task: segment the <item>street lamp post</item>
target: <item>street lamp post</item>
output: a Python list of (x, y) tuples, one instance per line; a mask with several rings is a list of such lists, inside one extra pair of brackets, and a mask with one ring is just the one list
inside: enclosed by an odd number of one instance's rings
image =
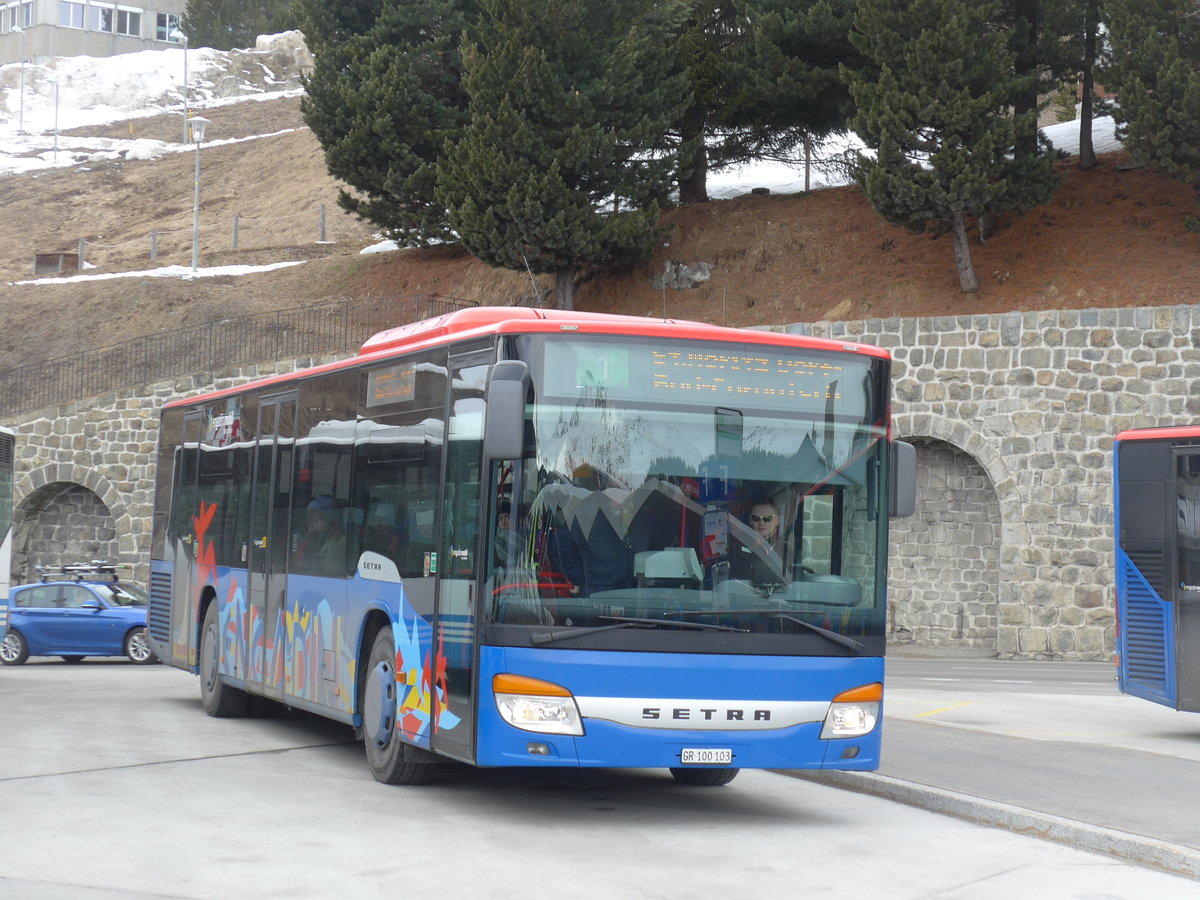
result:
[(19, 25), (13, 25), (10, 30), (19, 34), (20, 40), (19, 48), (20, 58), (20, 84), (19, 107), (19, 121), (18, 134), (24, 134), (23, 121), (25, 84), (25, 62), (24, 39), (24, 28)]
[(55, 92), (54, 134), (54, 141), (53, 158), (56, 163), (57, 155), (59, 139), (59, 91), (60, 85), (57, 77), (53, 80)]
[(189, 139), (189, 126), (190, 114), (188, 68), (188, 38), (178, 27), (170, 32), (169, 37), (183, 44), (184, 56), (183, 92), (184, 105), (183, 138), (185, 144)]
[(192, 256), (192, 272), (198, 271), (198, 264), (199, 213), (201, 170), (200, 153), (201, 144), (204, 139), (206, 127), (209, 120), (202, 117), (196, 117), (190, 120), (192, 136), (196, 146), (195, 163), (193, 225)]

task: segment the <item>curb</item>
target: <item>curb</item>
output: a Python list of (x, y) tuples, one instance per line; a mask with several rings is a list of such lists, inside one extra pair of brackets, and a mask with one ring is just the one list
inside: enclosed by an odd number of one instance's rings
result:
[(1016, 833), (1048, 840), (1200, 880), (1200, 850), (1114, 829), (1106, 828), (1036, 811), (873, 773), (830, 771), (774, 770), (780, 774), (828, 786), (870, 795)]

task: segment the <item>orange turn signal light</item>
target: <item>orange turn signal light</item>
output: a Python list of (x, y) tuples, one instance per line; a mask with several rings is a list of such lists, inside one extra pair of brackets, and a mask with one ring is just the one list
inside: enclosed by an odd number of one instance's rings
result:
[(882, 683), (873, 683), (842, 692), (833, 698), (833, 702), (869, 702), (882, 700), (883, 688)]
[(504, 673), (493, 676), (492, 687), (494, 693), (543, 696), (571, 697), (571, 692), (557, 684), (526, 676), (508, 673)]

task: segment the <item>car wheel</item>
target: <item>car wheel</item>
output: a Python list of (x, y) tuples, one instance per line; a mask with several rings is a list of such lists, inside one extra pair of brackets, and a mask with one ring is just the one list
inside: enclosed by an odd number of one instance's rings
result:
[(363, 738), (369, 767), (376, 780), (388, 784), (418, 785), (427, 782), (433, 773), (434, 764), (411, 762), (407, 750), (408, 745), (397, 736), (395, 731), (398, 702), (395, 662), (395, 650), (391, 628), (384, 628), (376, 636), (370, 651), (362, 697), (363, 725)]
[(226, 685), (220, 681), (218, 664), (220, 643), (219, 622), (215, 600), (207, 609), (202, 627), (200, 645), (200, 675), (202, 702), (207, 715), (215, 717), (236, 717), (245, 714), (248, 696), (244, 691)]
[(80, 664), (85, 657), (78, 655), (65, 655), (61, 657), (63, 661), (69, 664)]
[(128, 633), (124, 642), (124, 653), (132, 663), (142, 665), (156, 663), (158, 658), (149, 643), (145, 628), (137, 628)]
[(678, 784), (693, 786), (718, 786), (730, 783), (737, 775), (740, 769), (736, 768), (688, 768), (674, 767), (669, 769)]
[(21, 634), (16, 631), (8, 630), (0, 642), (0, 663), (7, 665), (21, 665), (26, 661), (29, 655), (27, 643)]

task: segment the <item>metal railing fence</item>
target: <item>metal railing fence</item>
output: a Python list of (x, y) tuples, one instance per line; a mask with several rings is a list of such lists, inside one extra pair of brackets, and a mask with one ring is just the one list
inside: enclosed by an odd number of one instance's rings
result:
[(183, 375), (209, 375), (222, 370), (315, 354), (356, 352), (365, 340), (380, 331), (472, 306), (476, 303), (437, 295), (413, 295), (340, 300), (255, 315), (235, 317), (143, 337), (113, 345), (0, 372), (0, 416), (10, 417), (20, 412), (57, 405)]

